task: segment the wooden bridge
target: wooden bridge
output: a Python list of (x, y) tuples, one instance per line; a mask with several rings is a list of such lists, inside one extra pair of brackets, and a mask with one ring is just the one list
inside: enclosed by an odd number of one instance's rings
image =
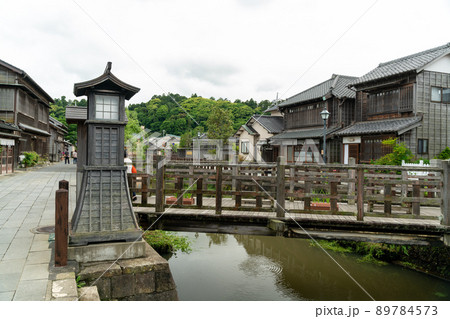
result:
[(283, 221), (289, 236), (328, 238), (362, 240), (395, 243), (428, 244), (441, 244), (444, 237), (446, 242), (450, 233), (449, 220), (449, 163), (445, 161), (440, 167), (415, 167), (360, 165), (307, 165), (285, 164), (281, 157), (276, 164), (233, 164), (220, 162), (199, 164), (170, 162), (160, 167), (150, 168), (155, 174), (132, 174), (128, 176), (129, 190), (138, 193), (138, 200), (134, 202), (134, 210), (145, 223), (157, 222), (167, 229), (184, 229), (220, 232), (254, 232), (256, 227), (264, 226), (263, 230), (271, 220)]

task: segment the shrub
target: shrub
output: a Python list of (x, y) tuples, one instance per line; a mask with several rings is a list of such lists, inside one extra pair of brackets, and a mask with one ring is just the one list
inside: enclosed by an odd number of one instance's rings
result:
[(23, 153), (25, 157), (22, 162), (25, 166), (26, 167), (31, 167), (35, 166), (38, 162), (39, 160), (39, 156), (36, 152), (32, 151), (33, 152), (25, 152)]
[(144, 240), (151, 246), (159, 253), (174, 253), (179, 250), (183, 252), (190, 253), (191, 249), (189, 240), (185, 237), (179, 236), (173, 233), (167, 231), (157, 230), (152, 231), (146, 231), (143, 236)]
[(439, 159), (443, 160), (450, 159), (450, 148), (448, 147), (447, 147), (439, 154), (438, 154), (436, 158)]
[(398, 166), (401, 165), (402, 161), (409, 162), (413, 159), (413, 155), (411, 151), (403, 142), (399, 143), (397, 142), (397, 138), (390, 138), (383, 141), (382, 142), (383, 145), (392, 146), (393, 150), (391, 153), (387, 154), (374, 162), (377, 165), (394, 165)]

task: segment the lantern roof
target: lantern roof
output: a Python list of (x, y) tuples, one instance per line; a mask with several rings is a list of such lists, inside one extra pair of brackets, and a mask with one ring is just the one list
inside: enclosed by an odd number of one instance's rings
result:
[(126, 100), (128, 100), (141, 90), (139, 88), (135, 87), (124, 82), (119, 79), (113, 74), (111, 72), (112, 62), (108, 62), (105, 69), (104, 73), (98, 77), (91, 80), (74, 84), (74, 95), (78, 97), (78, 96), (87, 95), (88, 90), (100, 90), (118, 92), (124, 94)]

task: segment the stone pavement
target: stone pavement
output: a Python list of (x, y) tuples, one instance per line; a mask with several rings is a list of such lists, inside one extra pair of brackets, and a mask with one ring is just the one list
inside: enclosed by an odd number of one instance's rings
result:
[(51, 258), (51, 251), (48, 233), (34, 233), (35, 228), (46, 226), (54, 226), (55, 222), (54, 212), (55, 202), (55, 192), (58, 188), (58, 182), (64, 179), (69, 181), (70, 188), (69, 199), (69, 213), (74, 211), (75, 205), (76, 165), (59, 163), (47, 167), (35, 169), (31, 171), (20, 171), (12, 175), (0, 176), (0, 300), (17, 300), (34, 301), (45, 300), (49, 283), (49, 266)]

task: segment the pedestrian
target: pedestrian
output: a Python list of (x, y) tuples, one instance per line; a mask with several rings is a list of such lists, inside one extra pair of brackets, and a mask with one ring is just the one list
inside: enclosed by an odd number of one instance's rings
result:
[(65, 153), (64, 151), (65, 163), (66, 164), (70, 164), (69, 152), (67, 150)]
[(73, 163), (74, 164), (78, 163), (77, 162), (77, 154), (76, 150), (72, 153)]
[[(124, 161), (124, 162), (127, 167), (127, 174), (136, 174), (137, 172), (137, 171), (133, 164), (132, 166), (132, 162), (129, 158), (125, 158)], [(132, 199), (133, 201), (137, 200), (137, 196), (135, 192), (133, 190), (132, 195)], [(130, 187), (133, 185), (129, 185)]]

